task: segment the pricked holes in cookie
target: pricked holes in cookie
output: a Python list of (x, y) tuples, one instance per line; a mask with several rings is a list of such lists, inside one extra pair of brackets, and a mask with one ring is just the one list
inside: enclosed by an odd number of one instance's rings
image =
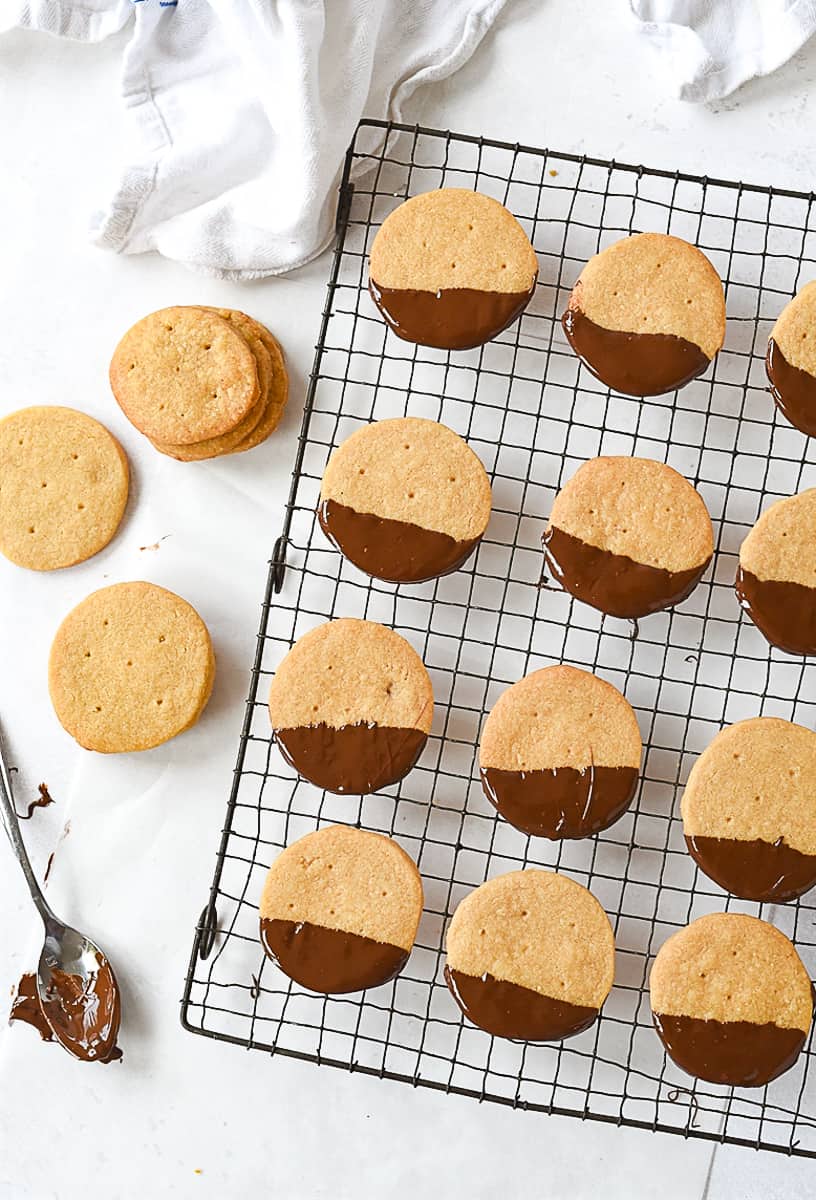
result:
[(77, 453), (72, 453), (71, 458), (73, 461), (77, 461), (79, 457)]
[(45, 488), (47, 487), (47, 483), (48, 482), (44, 481), (42, 482), (41, 483), (41, 488)]
[(415, 492), (411, 491), (407, 493), (407, 498), (412, 499), (415, 497)]
[(360, 476), (364, 476), (365, 474), (365, 470), (364, 468), (360, 468), (358, 473), (359, 473)]
[(34, 534), (35, 532), (35, 527), (32, 526), (28, 528), (29, 535), (30, 534)]
[(159, 643), (162, 643), (166, 641), (165, 635), (161, 634), (160, 636), (159, 634), (158, 639), (157, 639)]
[(82, 504), (81, 502), (77, 504), (77, 510), (79, 511), (83, 511), (85, 507), (83, 503)]
[(163, 703), (163, 698), (157, 698), (155, 702), (157, 706), (161, 706)]

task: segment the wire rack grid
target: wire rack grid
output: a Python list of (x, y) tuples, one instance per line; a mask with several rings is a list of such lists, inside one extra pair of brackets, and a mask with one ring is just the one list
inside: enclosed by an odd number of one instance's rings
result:
[[(770, 501), (816, 483), (812, 444), (775, 413), (762, 366), (769, 331), (784, 302), (816, 271), (814, 196), (636, 167), (431, 130), (364, 121), (348, 153), (342, 183), (337, 242), (282, 535), (273, 551), (240, 747), (210, 898), (198, 925), (183, 998), (182, 1023), (196, 1033), (246, 1046), (517, 1107), (816, 1157), (816, 1088), (810, 1044), (792, 1071), (762, 1090), (730, 1089), (692, 1080), (667, 1060), (652, 1026), (647, 989), (650, 961), (670, 933), (707, 911), (730, 909), (765, 916), (793, 938), (812, 977), (816, 971), (816, 909), (811, 898), (776, 908), (734, 900), (699, 872), (686, 851), (678, 811), (681, 791), (695, 757), (725, 723), (764, 713), (815, 725), (816, 663), (772, 650), (738, 608), (733, 588), (739, 543)], [(617, 943), (616, 984), (595, 1027), (560, 1044), (534, 1045), (495, 1039), (464, 1022), (443, 981), (445, 924), (462, 897), (489, 877), (527, 865), (557, 868), (589, 887), (611, 916)], [(337, 615), (365, 617), (394, 627), (413, 644), (430, 670), (436, 703), (433, 731), (419, 765), (397, 786), (361, 799), (326, 794), (294, 776), (272, 742), (265, 695), (274, 670), (297, 636)], [(491, 474), (495, 511), (479, 550), (460, 572), (426, 584), (400, 587), (371, 580), (341, 558), (315, 524), (320, 478), (331, 449), (366, 421), (407, 414), (440, 419), (467, 439)], [(638, 714), (645, 750), (641, 783), (630, 812), (600, 836), (564, 844), (527, 837), (497, 817), (478, 782), (478, 738), (484, 718), (503, 689), (534, 668), (562, 661), (592, 670), (624, 692)], [(289, 982), (261, 952), (257, 904), (266, 870), (280, 850), (300, 835), (336, 821), (393, 835), (420, 866), (427, 899), (416, 946), (404, 971), (393, 983), (358, 995), (328, 998), (309, 993)], [(643, 619), (638, 630), (574, 601), (543, 578), (542, 533), (555, 492), (586, 458), (602, 453), (642, 455), (668, 462), (695, 484), (707, 502), (715, 526), (716, 558), (693, 595), (678, 608)], [(387, 331), (367, 292), (367, 253), (382, 219), (406, 197), (441, 185), (479, 189), (506, 203), (530, 235), (541, 264), (535, 297), (519, 323), (479, 350), (451, 353), (410, 345)], [(728, 326), (725, 347), (706, 374), (677, 393), (644, 402), (611, 393), (580, 364), (563, 337), (558, 319), (581, 266), (593, 253), (626, 234), (650, 230), (676, 234), (703, 248), (727, 286)]]

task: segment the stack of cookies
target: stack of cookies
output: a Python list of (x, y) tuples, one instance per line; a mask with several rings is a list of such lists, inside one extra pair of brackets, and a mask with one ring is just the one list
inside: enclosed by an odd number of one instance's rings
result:
[(162, 309), (143, 318), (126, 333), (117, 346), (110, 365), (110, 381), (115, 398), (130, 421), (162, 453), (181, 461), (197, 461), (251, 449), (265, 440), (278, 425), (287, 400), (288, 382), (282, 351), (276, 339), (259, 322), (237, 310), (189, 306)]

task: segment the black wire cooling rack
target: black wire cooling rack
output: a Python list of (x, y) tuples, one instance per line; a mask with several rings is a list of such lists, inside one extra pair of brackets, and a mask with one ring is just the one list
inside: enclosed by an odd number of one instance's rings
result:
[[(420, 128), (364, 121), (348, 153), (340, 192), (338, 235), (282, 534), (273, 551), (235, 774), (210, 897), (197, 928), (183, 999), (184, 1027), (215, 1039), (502, 1104), (816, 1157), (816, 1083), (810, 1044), (793, 1070), (763, 1090), (734, 1090), (692, 1080), (668, 1062), (651, 1024), (647, 985), (650, 962), (667, 935), (704, 912), (728, 909), (763, 915), (793, 938), (812, 977), (816, 972), (816, 908), (811, 898), (776, 907), (736, 901), (699, 873), (685, 849), (678, 813), (680, 793), (694, 759), (724, 724), (763, 713), (816, 724), (816, 663), (773, 651), (738, 608), (733, 586), (740, 540), (770, 501), (816, 484), (816, 457), (808, 440), (776, 415), (762, 365), (769, 330), (786, 300), (816, 272), (815, 196), (637, 167)], [(530, 864), (556, 868), (591, 888), (613, 921), (617, 944), (616, 984), (595, 1027), (561, 1044), (533, 1045), (495, 1039), (464, 1022), (443, 981), (445, 927), (460, 898), (489, 877)], [(433, 731), (419, 764), (398, 786), (364, 798), (331, 796), (296, 778), (272, 743), (266, 705), (268, 681), (295, 639), (315, 625), (338, 615), (364, 617), (393, 626), (415, 646), (432, 674), (436, 703)], [(364, 422), (407, 413), (441, 420), (466, 438), (492, 476), (494, 511), (487, 535), (465, 569), (432, 583), (399, 587), (368, 579), (330, 547), (314, 519), (320, 480), (330, 450)], [(631, 811), (599, 837), (561, 844), (527, 837), (499, 818), (482, 794), (477, 771), (479, 728), (502, 689), (532, 669), (563, 660), (596, 672), (623, 691), (637, 712), (646, 749), (642, 779)], [(335, 821), (394, 835), (422, 870), (427, 902), (414, 952), (398, 980), (366, 993), (326, 999), (292, 985), (261, 952), (257, 904), (266, 871), (282, 847), (308, 831)], [(604, 617), (546, 584), (540, 538), (556, 491), (584, 459), (600, 453), (635, 454), (669, 462), (700, 489), (714, 520), (717, 554), (702, 583), (679, 608), (631, 624)], [(409, 345), (389, 333), (367, 294), (367, 252), (381, 220), (407, 196), (444, 185), (478, 189), (503, 201), (524, 225), (539, 255), (540, 275), (534, 300), (518, 323), (482, 349), (450, 353)], [(564, 340), (558, 318), (584, 261), (624, 234), (648, 230), (674, 233), (702, 247), (727, 285), (726, 345), (704, 377), (674, 394), (643, 402), (610, 393), (583, 368)]]

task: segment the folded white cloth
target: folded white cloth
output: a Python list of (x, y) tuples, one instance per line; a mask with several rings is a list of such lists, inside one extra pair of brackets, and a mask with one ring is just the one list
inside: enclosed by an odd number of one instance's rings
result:
[(332, 239), (337, 186), (345, 152), (361, 116), (400, 119), (402, 105), (418, 86), (450, 75), (468, 59), (507, 0), (80, 0), (3, 0), (0, 28), (23, 25), (74, 38), (97, 41), (133, 22), (133, 31), (124, 53), (122, 92), (133, 133), (115, 196), (92, 220), (92, 235), (99, 244), (127, 254), (152, 250), (218, 277), (249, 279), (294, 269), (319, 253)]
[(630, 0), (632, 12), (641, 23), (640, 29), (663, 53), (665, 72), (675, 94), (683, 100), (707, 101), (725, 97), (752, 77), (770, 74), (795, 54), (816, 30), (816, 0)]

